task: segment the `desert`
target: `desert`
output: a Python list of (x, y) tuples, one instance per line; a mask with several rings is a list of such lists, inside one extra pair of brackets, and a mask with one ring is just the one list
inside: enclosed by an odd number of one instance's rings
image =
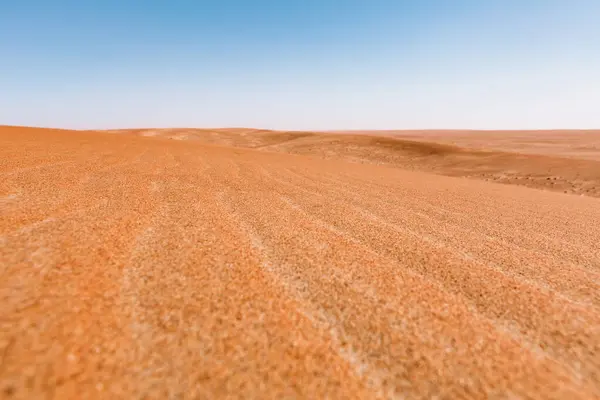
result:
[(522, 398), (583, 399), (600, 398), (600, 131), (360, 131), (338, 132), (174, 128), (83, 131), (3, 126), (0, 133), (0, 398), (358, 398)]

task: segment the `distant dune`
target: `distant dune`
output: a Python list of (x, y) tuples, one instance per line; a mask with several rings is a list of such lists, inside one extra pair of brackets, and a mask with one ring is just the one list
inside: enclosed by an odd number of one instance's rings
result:
[(358, 163), (369, 163), (430, 172), (444, 175), (465, 177), (600, 198), (600, 131), (460, 131), (456, 130), (438, 131), (370, 131), (328, 132), (256, 130), (244, 128), (228, 129), (181, 129), (150, 129), (117, 131), (123, 134), (199, 141), (203, 143), (257, 149), (266, 151), (313, 156), (326, 159), (338, 159)]

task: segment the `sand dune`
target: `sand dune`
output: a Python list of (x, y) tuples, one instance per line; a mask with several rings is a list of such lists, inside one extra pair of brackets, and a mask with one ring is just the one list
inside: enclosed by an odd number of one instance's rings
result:
[(494, 150), (532, 154), (537, 154), (580, 159), (600, 160), (600, 130), (547, 130), (543, 131), (453, 131), (447, 132), (435, 131), (421, 132), (399, 131), (390, 136), (409, 138), (416, 140), (450, 144), (464, 147), (487, 150)]
[(300, 398), (536, 398), (573, 399), (600, 398), (600, 207), (597, 160), (554, 153), (527, 155), (503, 148), (481, 149), (474, 145), (373, 135), (245, 130), (142, 129), (104, 133), (0, 127), (0, 396), (8, 398)]
[(367, 163), (435, 173), (443, 175), (470, 178), (586, 196), (600, 197), (600, 131), (527, 131), (521, 132), (503, 131), (384, 131), (332, 132), (282, 132), (266, 130), (238, 129), (183, 129), (125, 130), (119, 131), (125, 135), (151, 135), (165, 138), (191, 140), (210, 144), (258, 149), (264, 151), (306, 155), (327, 159), (335, 159), (358, 163)]

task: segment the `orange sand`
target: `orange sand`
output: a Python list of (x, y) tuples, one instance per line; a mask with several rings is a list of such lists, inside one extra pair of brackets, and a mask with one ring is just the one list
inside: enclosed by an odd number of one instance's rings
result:
[[(9, 398), (415, 398), (598, 398), (600, 392), (600, 201), (591, 159), (522, 154), (494, 149), (489, 159), (471, 148), (359, 135), (203, 130), (100, 133), (0, 127), (0, 397)], [(526, 176), (554, 165), (556, 170), (545, 172), (571, 183), (567, 170), (581, 168), (579, 190), (536, 190), (536, 185), (481, 176), (487, 165), (490, 175)]]

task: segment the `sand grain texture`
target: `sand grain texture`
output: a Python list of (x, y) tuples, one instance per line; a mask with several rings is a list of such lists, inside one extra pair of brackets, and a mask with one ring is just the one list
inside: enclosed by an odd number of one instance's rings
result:
[[(202, 134), (213, 142), (173, 129), (168, 137), (148, 129), (123, 134), (0, 127), (0, 398), (376, 398), (524, 398), (579, 399), (600, 397), (600, 199), (474, 179), (465, 179), (370, 162), (358, 163), (345, 157), (300, 153), (302, 141), (315, 140), (315, 133), (294, 133), (284, 139), (269, 131), (240, 130)], [(409, 159), (405, 152), (393, 157)]]

